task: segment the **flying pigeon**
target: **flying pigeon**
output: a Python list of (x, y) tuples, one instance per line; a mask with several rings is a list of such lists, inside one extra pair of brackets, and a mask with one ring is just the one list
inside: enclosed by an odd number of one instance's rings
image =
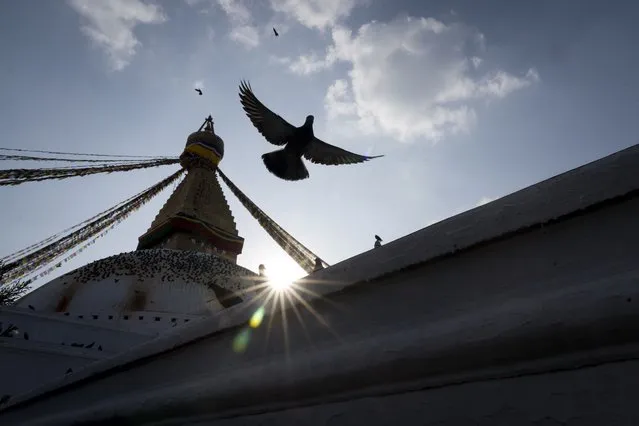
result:
[(197, 88), (193, 89), (201, 96), (203, 94), (201, 89)]
[(360, 163), (383, 156), (367, 156), (359, 155), (326, 143), (314, 136), (313, 127), (314, 118), (311, 114), (306, 117), (305, 123), (300, 127), (295, 127), (261, 103), (253, 93), (249, 83), (242, 81), (240, 85), (240, 99), (244, 110), (254, 126), (264, 137), (269, 143), (285, 148), (261, 155), (267, 170), (278, 177), (291, 182), (308, 178), (309, 174), (302, 157), (314, 163), (326, 165), (336, 165)]
[(274, 34), (277, 38), (279, 35), (276, 29), (274, 27), (273, 30)]

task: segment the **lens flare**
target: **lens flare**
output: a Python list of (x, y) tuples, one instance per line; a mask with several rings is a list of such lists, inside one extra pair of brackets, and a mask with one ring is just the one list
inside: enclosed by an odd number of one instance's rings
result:
[(251, 328), (258, 328), (262, 322), (265, 313), (265, 309), (262, 305), (261, 307), (257, 309), (251, 317), (249, 321), (249, 324)]
[(233, 343), (233, 348), (234, 352), (239, 353), (243, 353), (246, 349), (250, 340), (251, 330), (249, 329), (244, 329), (234, 338)]

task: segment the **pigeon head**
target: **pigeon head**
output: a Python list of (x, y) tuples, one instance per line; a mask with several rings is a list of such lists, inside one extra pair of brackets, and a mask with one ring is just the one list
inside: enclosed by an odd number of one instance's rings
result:
[(312, 125), (314, 121), (314, 117), (313, 115), (309, 115), (306, 117), (305, 124), (306, 125)]

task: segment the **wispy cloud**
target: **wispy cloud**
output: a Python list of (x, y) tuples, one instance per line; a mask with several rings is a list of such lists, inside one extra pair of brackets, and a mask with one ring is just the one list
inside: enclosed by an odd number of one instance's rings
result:
[(228, 35), (230, 39), (242, 45), (248, 49), (256, 48), (260, 43), (260, 32), (253, 22), (253, 17), (251, 11), (243, 0), (184, 0), (188, 5), (198, 9), (200, 13), (210, 12), (212, 8), (217, 8), (221, 9), (229, 20), (230, 28)]
[(232, 40), (239, 43), (245, 47), (249, 49), (257, 47), (260, 43), (260, 38), (258, 30), (254, 26), (250, 25), (238, 25), (233, 28), (230, 33), (229, 36)]
[(274, 11), (282, 13), (310, 28), (314, 28), (322, 30), (333, 26), (342, 19), (350, 15), (351, 11), (357, 6), (366, 3), (366, 1), (358, 0), (270, 0), (271, 7)]
[(69, 5), (87, 21), (80, 29), (98, 46), (106, 52), (112, 69), (117, 70), (122, 70), (130, 63), (141, 43), (134, 34), (135, 27), (140, 24), (157, 24), (165, 22), (167, 18), (160, 6), (136, 0), (116, 0), (104, 1), (82, 0), (69, 0)]

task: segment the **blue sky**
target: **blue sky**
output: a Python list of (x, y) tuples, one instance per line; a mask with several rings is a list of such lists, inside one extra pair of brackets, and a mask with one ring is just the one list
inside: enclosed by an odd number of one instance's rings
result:
[[(489, 0), (416, 1), (348, 0), (83, 0), (55, 1), (23, 0), (0, 3), (0, 126), (4, 147), (114, 154), (179, 155), (187, 137), (210, 112), (215, 118), (217, 132), (226, 142), (226, 156), (220, 166), (237, 185), (282, 226), (331, 264), (372, 248), (377, 233), (387, 242), (443, 219), (639, 142), (637, 52), (639, 6), (627, 1), (539, 0), (531, 3)], [(111, 175), (101, 175), (0, 188), (2, 234), (0, 255), (7, 255), (87, 218), (140, 191), (176, 170), (176, 166)], [(259, 155), (274, 149), (251, 126), (238, 101), (238, 82), (248, 78), (258, 98), (297, 126), (313, 113), (317, 137), (358, 153), (385, 154), (384, 158), (360, 165), (332, 167), (309, 165), (310, 179), (294, 183), (281, 181), (266, 172)], [(167, 190), (59, 271), (57, 275), (96, 259), (135, 249), (138, 236), (144, 233), (169, 194)], [(261, 262), (269, 268), (293, 269), (292, 263), (227, 190), (226, 194), (246, 245), (238, 263), (255, 271)], [(198, 83), (204, 86), (204, 96), (197, 96), (192, 88)], [(276, 39), (271, 32), (274, 25), (281, 34)], [(3, 167), (26, 166), (5, 161)]]

